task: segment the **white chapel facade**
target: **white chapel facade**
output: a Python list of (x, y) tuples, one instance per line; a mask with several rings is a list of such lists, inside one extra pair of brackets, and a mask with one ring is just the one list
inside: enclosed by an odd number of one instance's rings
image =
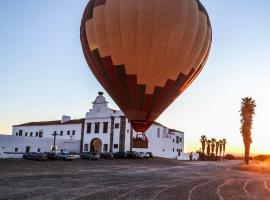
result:
[[(92, 108), (86, 113), (85, 118), (77, 119), (72, 119), (68, 116), (63, 116), (61, 120), (37, 122), (32, 122), (19, 125), (14, 125), (12, 131), (12, 136), (4, 136), (0, 135), (0, 148), (1, 148), (8, 152), (16, 152), (37, 151), (42, 152), (51, 150), (54, 138), (53, 134), (56, 134), (56, 145), (58, 150), (65, 149), (76, 152), (87, 152), (91, 151), (108, 152), (118, 152), (129, 151), (152, 152), (154, 156), (168, 158), (175, 158), (184, 153), (184, 133), (176, 130), (170, 129), (160, 124), (155, 122), (143, 135), (134, 131), (124, 113), (120, 110), (114, 110), (109, 108), (106, 100), (102, 92), (99, 92), (95, 100), (92, 104)], [(1, 141), (1, 136), (5, 142)]]

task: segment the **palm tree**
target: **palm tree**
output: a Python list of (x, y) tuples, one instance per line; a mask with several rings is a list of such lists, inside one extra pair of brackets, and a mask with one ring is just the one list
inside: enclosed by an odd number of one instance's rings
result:
[(219, 140), (219, 151), (220, 157), (221, 159), (221, 155), (223, 148), (223, 141), (221, 140)]
[(243, 139), (244, 144), (245, 148), (245, 163), (248, 164), (249, 164), (249, 156), (250, 146), (252, 142), (251, 133), (251, 131), (253, 123), (253, 116), (255, 115), (256, 101), (249, 97), (246, 97), (242, 99), (240, 113), (241, 121), (240, 119), (241, 124), (241, 128), (240, 128)]
[(223, 144), (223, 161), (224, 159), (225, 151), (226, 147), (226, 143), (227, 143), (226, 139), (224, 139), (222, 140)]
[(200, 141), (202, 145), (202, 150), (204, 156), (206, 144), (207, 138), (205, 135), (202, 135), (200, 139)]
[(215, 150), (216, 156), (216, 160), (217, 160), (219, 149), (219, 141), (216, 141), (216, 146)]
[(214, 138), (212, 138), (211, 141), (211, 154), (214, 155), (214, 152), (216, 143), (216, 139)]
[(207, 146), (207, 155), (210, 156), (210, 150), (211, 140), (207, 140), (206, 142)]

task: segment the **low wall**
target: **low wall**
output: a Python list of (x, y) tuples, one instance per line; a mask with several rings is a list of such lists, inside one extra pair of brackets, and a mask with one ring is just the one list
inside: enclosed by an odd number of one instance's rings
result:
[[(179, 157), (176, 158), (179, 160), (190, 160), (190, 153), (181, 153)], [(199, 158), (199, 154), (197, 153), (192, 153), (192, 160), (198, 160)]]

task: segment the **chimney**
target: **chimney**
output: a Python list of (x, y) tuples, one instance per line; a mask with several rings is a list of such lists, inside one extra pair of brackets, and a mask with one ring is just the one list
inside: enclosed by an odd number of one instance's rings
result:
[(65, 123), (71, 120), (71, 117), (69, 116), (63, 115), (61, 121), (61, 123)]

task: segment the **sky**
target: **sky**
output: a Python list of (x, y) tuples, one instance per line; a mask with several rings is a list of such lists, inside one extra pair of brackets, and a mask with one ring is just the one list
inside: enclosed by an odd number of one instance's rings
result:
[[(83, 55), (80, 40), (80, 22), (87, 0), (45, 0), (11, 0), (9, 1), (0, 1), (0, 134), (11, 134), (12, 125), (32, 121), (53, 120), (60, 119), (63, 114), (69, 115), (73, 118), (82, 118), (88, 110), (98, 91), (105, 91), (91, 73)], [(256, 100), (257, 105), (253, 131), (253, 142), (250, 153), (270, 153), (270, 133), (268, 129), (270, 106), (270, 19), (270, 0), (256, 0), (201, 0), (210, 15), (213, 31), (213, 42), (210, 57), (204, 69), (194, 83), (156, 120), (168, 127), (185, 131), (185, 151), (195, 151), (200, 148), (199, 137), (204, 134), (209, 138), (228, 139), (227, 152), (242, 154), (243, 150), (243, 144), (240, 132), (240, 119), (239, 114), (241, 98), (248, 96)], [(117, 106), (109, 96), (105, 93), (106, 98), (111, 108), (117, 109)]]

